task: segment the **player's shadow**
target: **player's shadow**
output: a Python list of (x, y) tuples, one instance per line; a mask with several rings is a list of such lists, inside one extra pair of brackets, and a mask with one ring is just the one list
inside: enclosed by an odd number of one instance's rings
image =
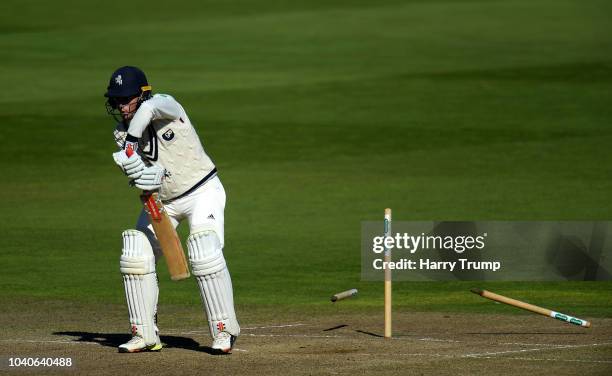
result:
[[(53, 335), (62, 336), (70, 336), (75, 337), (74, 342), (96, 343), (102, 346), (117, 348), (120, 345), (130, 340), (131, 336), (129, 334), (117, 333), (98, 333), (78, 331), (61, 331), (59, 332), (54, 332)], [(223, 354), (207, 346), (201, 346), (198, 342), (191, 338), (167, 335), (159, 336), (165, 348), (177, 348), (208, 353), (212, 355), (219, 355)]]

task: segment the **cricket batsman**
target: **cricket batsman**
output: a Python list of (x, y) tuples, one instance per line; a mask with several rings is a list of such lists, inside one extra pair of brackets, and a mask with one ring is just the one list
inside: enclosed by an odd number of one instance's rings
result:
[[(157, 191), (175, 228), (181, 220), (187, 219), (190, 231), (187, 243), (190, 266), (198, 284), (213, 341), (211, 346), (214, 352), (230, 353), (240, 330), (234, 308), (232, 283), (223, 254), (224, 238), (224, 212), (226, 196), (214, 163), (205, 151), (195, 130), (182, 106), (168, 94), (153, 94), (144, 72), (134, 66), (123, 66), (112, 74), (105, 94), (107, 110), (117, 121), (114, 137), (120, 150), (113, 154), (113, 159), (129, 180), (129, 184), (145, 191)], [(162, 253), (147, 213), (143, 210), (140, 214), (135, 229), (123, 231), (123, 247), (120, 262), (130, 319), (132, 339), (118, 347), (119, 352), (159, 351), (162, 347), (156, 322), (158, 287), (155, 265)], [(127, 148), (135, 152), (128, 157)]]

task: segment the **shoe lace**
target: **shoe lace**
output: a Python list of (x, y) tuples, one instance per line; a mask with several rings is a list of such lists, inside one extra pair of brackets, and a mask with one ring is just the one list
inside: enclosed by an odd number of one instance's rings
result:
[(142, 337), (138, 336), (134, 336), (126, 343), (131, 344), (136, 344), (142, 341), (143, 339)]
[(215, 338), (215, 341), (220, 341), (225, 340), (231, 337), (231, 336), (232, 335), (227, 332), (223, 331), (218, 333)]

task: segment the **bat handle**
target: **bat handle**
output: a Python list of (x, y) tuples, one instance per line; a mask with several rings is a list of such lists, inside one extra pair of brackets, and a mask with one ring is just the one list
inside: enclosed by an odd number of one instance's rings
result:
[[(160, 220), (161, 218), (160, 210), (151, 192), (143, 191), (142, 195), (144, 204), (147, 206), (148, 211), (151, 215), (152, 219), (156, 220)], [(130, 157), (134, 154), (134, 151), (132, 145), (128, 145), (125, 150), (127, 156)]]

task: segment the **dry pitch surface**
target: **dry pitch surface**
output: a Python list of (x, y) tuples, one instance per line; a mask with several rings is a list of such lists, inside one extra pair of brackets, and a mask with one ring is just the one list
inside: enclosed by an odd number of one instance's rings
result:
[[(200, 312), (194, 308), (162, 307), (160, 322), (165, 347), (161, 353), (118, 354), (115, 347), (127, 339), (124, 308), (118, 306), (66, 308), (60, 301), (44, 305), (44, 310), (34, 303), (19, 304), (1, 314), (0, 349), (2, 374), (56, 373), (89, 374), (141, 374), (146, 373), (180, 375), (200, 373), (266, 375), (427, 374), (445, 375), (496, 374), (612, 375), (612, 319), (593, 319), (592, 329), (584, 329), (536, 315), (506, 315), (419, 313), (394, 313), (394, 339), (382, 339), (382, 315), (356, 314), (347, 309), (338, 310), (336, 314), (319, 317), (284, 314), (277, 318), (242, 315), (243, 332), (232, 355), (218, 356), (209, 354), (209, 337)], [(7, 368), (8, 356), (19, 357), (71, 357), (76, 366), (68, 369)], [(20, 313), (18, 307), (26, 310), (26, 314)]]

